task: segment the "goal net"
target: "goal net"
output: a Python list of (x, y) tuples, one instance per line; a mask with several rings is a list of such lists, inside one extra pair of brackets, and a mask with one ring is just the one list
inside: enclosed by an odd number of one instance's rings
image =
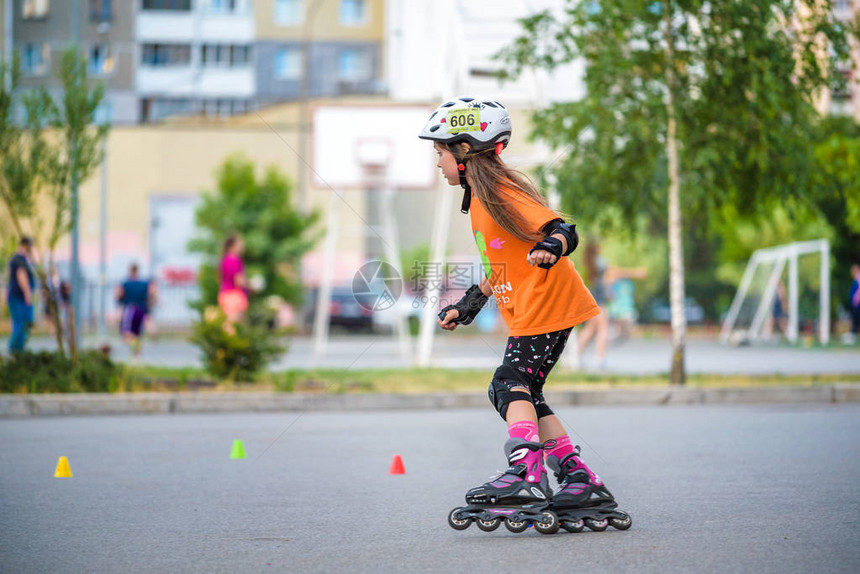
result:
[(720, 337), (720, 343), (745, 343), (761, 340), (769, 323), (774, 317), (776, 309), (780, 309), (784, 317), (784, 333), (789, 342), (797, 342), (799, 333), (799, 301), (801, 292), (799, 281), (799, 261), (802, 256), (817, 255), (821, 258), (818, 270), (818, 303), (817, 307), (819, 340), (823, 345), (829, 341), (830, 328), (829, 321), (830, 291), (829, 283), (830, 273), (830, 248), (828, 240), (818, 240), (771, 247), (755, 251), (750, 258), (731, 306), (722, 326)]

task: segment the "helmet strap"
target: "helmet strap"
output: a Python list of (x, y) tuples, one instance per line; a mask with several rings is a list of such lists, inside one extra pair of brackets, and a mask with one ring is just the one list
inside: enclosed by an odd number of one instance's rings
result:
[(461, 213), (468, 214), (469, 212), (471, 200), (471, 188), (467, 181), (466, 174), (467, 157), (464, 156), (461, 160), (458, 165), (459, 179), (461, 187), (464, 189), (464, 193), (461, 205)]

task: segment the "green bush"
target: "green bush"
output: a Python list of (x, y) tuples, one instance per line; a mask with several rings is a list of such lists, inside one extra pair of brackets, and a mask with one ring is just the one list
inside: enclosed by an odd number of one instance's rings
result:
[(29, 393), (110, 392), (116, 390), (121, 378), (121, 369), (111, 361), (109, 357), (100, 351), (91, 350), (79, 353), (77, 364), (73, 364), (70, 358), (65, 357), (58, 353), (46, 351), (32, 352), (24, 352), (0, 359), (0, 392), (9, 393)]
[(276, 342), (273, 333), (262, 324), (248, 325), (244, 324), (228, 325), (223, 312), (214, 307), (209, 307), (204, 314), (204, 319), (194, 325), (190, 341), (198, 346), (203, 353), (204, 367), (208, 372), (219, 379), (231, 381), (253, 381), (255, 377), (267, 364), (285, 351), (284, 347)]

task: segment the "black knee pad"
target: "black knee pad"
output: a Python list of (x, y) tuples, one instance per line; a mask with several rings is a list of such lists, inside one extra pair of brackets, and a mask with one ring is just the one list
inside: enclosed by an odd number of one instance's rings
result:
[(535, 396), (532, 397), (535, 408), (537, 414), (537, 418), (540, 419), (555, 414), (546, 402), (542, 392)]
[(489, 386), (488, 393), (490, 401), (504, 420), (510, 403), (519, 400), (525, 400), (533, 403), (532, 392), (527, 380), (524, 380), (520, 373), (510, 367), (503, 365), (497, 369)]

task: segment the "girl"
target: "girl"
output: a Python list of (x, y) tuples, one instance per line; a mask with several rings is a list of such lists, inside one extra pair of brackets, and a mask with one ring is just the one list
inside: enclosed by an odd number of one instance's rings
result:
[(612, 286), (619, 279), (644, 279), (647, 275), (647, 270), (643, 268), (623, 268), (609, 266), (606, 260), (601, 254), (601, 247), (598, 241), (594, 240), (588, 242), (585, 248), (584, 264), (587, 270), (590, 283), (590, 291), (594, 297), (600, 309), (600, 314), (587, 322), (580, 332), (577, 348), (577, 364), (583, 366), (582, 357), (591, 339), (595, 338), (596, 370), (604, 370), (607, 366), (607, 351), (609, 336), (610, 318), (607, 307), (612, 297)]
[[(609, 518), (617, 528), (629, 528), (630, 516), (614, 510), (616, 503), (602, 482), (579, 458), (579, 447), (573, 445), (562, 424), (544, 400), (543, 388), (547, 375), (557, 362), (574, 326), (598, 314), (600, 310), (568, 257), (578, 244), (576, 230), (550, 209), (542, 195), (525, 176), (507, 167), (498, 156), (511, 140), (511, 121), (506, 108), (496, 101), (463, 97), (444, 103), (435, 110), (418, 137), (434, 141), (438, 164), (449, 184), (465, 188), (461, 211), (469, 214), (485, 272), (479, 284), (471, 287), (460, 301), (441, 310), (438, 325), (451, 332), (459, 325), (469, 325), (493, 294), (510, 332), (504, 358), (489, 386), (489, 399), (507, 424), (509, 437), (504, 447), (510, 466), (503, 474), (466, 493), (467, 507), (452, 510), (448, 524), (457, 529), (467, 528), (474, 519), (483, 530), (494, 530), (503, 519), (511, 531), (524, 531), (530, 522), (542, 533), (556, 532), (559, 524), (574, 532), (586, 525), (595, 530), (604, 530)], [(549, 487), (544, 462), (553, 470), (560, 484), (554, 495)]]
[(244, 313), (248, 307), (247, 290), (247, 283), (244, 270), (244, 266), (241, 256), (244, 247), (241, 237), (232, 234), (224, 241), (222, 258), (219, 267), (220, 283), (218, 301), (227, 318), (227, 324), (231, 325), (242, 320)]

